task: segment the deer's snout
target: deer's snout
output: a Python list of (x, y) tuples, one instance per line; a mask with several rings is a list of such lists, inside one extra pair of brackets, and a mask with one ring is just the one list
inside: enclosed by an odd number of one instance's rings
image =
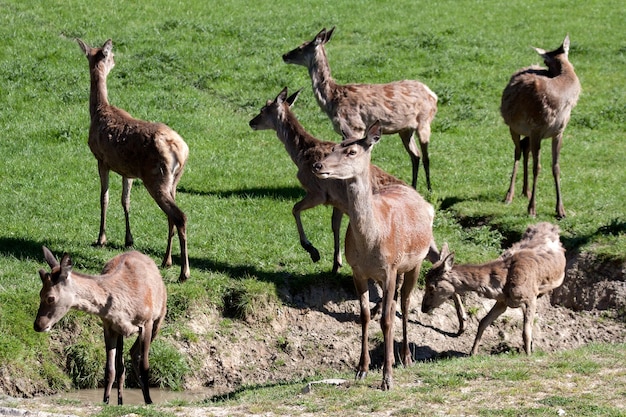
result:
[(313, 166), (313, 172), (315, 173), (317, 173), (322, 169), (323, 165), (319, 162), (315, 162)]

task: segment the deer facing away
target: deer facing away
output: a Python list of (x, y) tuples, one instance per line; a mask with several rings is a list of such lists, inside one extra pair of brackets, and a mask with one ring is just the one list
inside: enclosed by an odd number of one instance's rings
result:
[(340, 180), (348, 197), (347, 211), (350, 220), (345, 239), (345, 256), (353, 271), (353, 280), (359, 297), (362, 332), (361, 355), (355, 378), (362, 379), (367, 375), (370, 362), (368, 346), (368, 329), (370, 320), (368, 280), (372, 279), (380, 284), (383, 290), (381, 325), (384, 339), (384, 357), (382, 390), (391, 389), (393, 384), (392, 368), (394, 360), (393, 325), (398, 294), (400, 298), (403, 326), (403, 339), (401, 347), (400, 358), (405, 367), (412, 363), (412, 359), (408, 344), (407, 329), (410, 295), (418, 278), (422, 262), (429, 252), (432, 240), (433, 207), (412, 188), (402, 184), (386, 187), (377, 194), (373, 193), (370, 180), (370, 164), (372, 147), (380, 140), (382, 132), (381, 124), (377, 122), (367, 129), (364, 139), (348, 140), (336, 145), (330, 154), (315, 164), (314, 169), (317, 176), (325, 180)]
[[(420, 157), (423, 162), (428, 190), (431, 191), (428, 148), (431, 132), (431, 123), (437, 111), (437, 96), (423, 83), (411, 80), (397, 81), (385, 84), (337, 84), (332, 77), (324, 45), (330, 40), (335, 27), (330, 30), (323, 29), (311, 40), (283, 55), (283, 60), (287, 63), (306, 66), (312, 81), (313, 92), (319, 105), (331, 120), (336, 132), (350, 138), (363, 137), (367, 127), (377, 121), (381, 122), (383, 134), (399, 134), (412, 162), (412, 186), (416, 188)], [(415, 131), (417, 133), (421, 150), (421, 156), (414, 138)]]
[[(275, 130), (278, 137), (284, 145), (287, 152), (298, 169), (297, 177), (306, 192), (305, 197), (293, 206), (292, 212), (295, 219), (300, 239), (301, 246), (310, 254), (312, 261), (317, 262), (320, 258), (319, 252), (308, 239), (304, 230), (301, 219), (301, 212), (322, 204), (329, 204), (333, 206), (332, 225), (334, 240), (334, 250), (333, 273), (337, 272), (342, 263), (339, 232), (343, 214), (347, 212), (347, 197), (346, 192), (339, 180), (322, 180), (313, 173), (313, 167), (316, 162), (331, 152), (336, 143), (328, 141), (322, 141), (309, 134), (299, 122), (291, 109), (292, 105), (298, 97), (300, 90), (288, 97), (286, 86), (273, 101), (268, 101), (258, 114), (248, 123), (253, 130)], [(371, 181), (374, 192), (389, 185), (404, 183), (375, 166), (371, 166)]]
[[(560, 169), (559, 158), (563, 140), (563, 133), (569, 121), (572, 108), (576, 105), (581, 89), (579, 81), (568, 58), (570, 41), (567, 35), (561, 46), (552, 51), (534, 48), (542, 57), (548, 68), (546, 69), (536, 66), (521, 69), (512, 76), (502, 95), (501, 104), (501, 114), (510, 131), (515, 147), (513, 169), (505, 202), (509, 203), (513, 200), (516, 176), (520, 158), (523, 153), (523, 187), (522, 194), (529, 198), (528, 213), (532, 216), (536, 216), (536, 194), (537, 178), (540, 171), (540, 144), (542, 139), (552, 137), (552, 170), (556, 191), (556, 217), (561, 218), (566, 216), (562, 199), (560, 185)], [(532, 192), (528, 190), (528, 153), (532, 153), (533, 163), (533, 177)]]
[(136, 251), (129, 252), (118, 255), (106, 263), (100, 275), (86, 275), (72, 270), (72, 262), (68, 254), (64, 254), (59, 263), (47, 247), (43, 247), (44, 256), (52, 272), (39, 271), (43, 286), (40, 292), (40, 304), (34, 324), (34, 330), (38, 332), (48, 332), (71, 308), (99, 316), (103, 323), (106, 354), (104, 402), (108, 404), (113, 382), (117, 382), (119, 406), (123, 403), (123, 391), (125, 376), (123, 355), (124, 337), (139, 334), (130, 351), (133, 366), (139, 377), (146, 405), (152, 403), (149, 392), (149, 352), (151, 343), (157, 334), (166, 314), (166, 289), (156, 264), (148, 257)]
[(89, 61), (90, 77), (91, 81), (89, 106), (91, 120), (88, 144), (97, 161), (101, 187), (101, 216), (99, 236), (96, 244), (101, 246), (106, 244), (106, 215), (109, 199), (109, 174), (111, 170), (121, 175), (123, 180), (122, 201), (126, 223), (125, 246), (133, 246), (133, 240), (129, 223), (130, 195), (133, 179), (138, 178), (142, 180), (146, 189), (168, 218), (168, 243), (162, 266), (170, 267), (172, 263), (171, 250), (176, 227), (178, 233), (181, 250), (181, 270), (179, 281), (185, 281), (189, 276), (189, 266), (187, 250), (186, 216), (175, 203), (177, 184), (181, 178), (189, 152), (187, 144), (174, 130), (162, 123), (154, 123), (136, 119), (125, 111), (109, 104), (107, 90), (107, 76), (115, 64), (111, 39), (107, 40), (101, 48), (92, 48), (81, 40), (76, 40)]
[(478, 265), (468, 264), (454, 265), (454, 253), (450, 253), (446, 243), (442, 248), (439, 260), (426, 275), (426, 287), (422, 305), (422, 312), (429, 313), (452, 296), (472, 291), (487, 298), (496, 300), (495, 305), (480, 322), (470, 355), (477, 353), (480, 340), (485, 329), (508, 308), (523, 308), (523, 335), (524, 349), (527, 354), (532, 354), (532, 330), (536, 308), (537, 298), (558, 287), (562, 284), (565, 274), (566, 261), (564, 249), (560, 243), (558, 227), (547, 222), (541, 222), (528, 228), (520, 241), (514, 245), (496, 260)]

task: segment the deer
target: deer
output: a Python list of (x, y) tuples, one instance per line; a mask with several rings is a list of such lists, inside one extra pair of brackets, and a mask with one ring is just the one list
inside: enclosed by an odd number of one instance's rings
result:
[[(317, 103), (330, 119), (336, 132), (345, 137), (362, 137), (367, 127), (377, 121), (381, 122), (383, 134), (393, 134), (398, 133), (412, 161), (412, 186), (416, 189), (420, 157), (424, 166), (427, 188), (431, 192), (430, 171), (430, 163), (428, 149), (431, 133), (431, 124), (437, 111), (437, 96), (431, 89), (421, 82), (412, 80), (397, 81), (384, 84), (348, 84), (342, 85), (335, 82), (332, 76), (325, 48), (325, 44), (330, 40), (335, 28), (328, 30), (324, 28), (311, 40), (283, 55), (283, 59), (286, 63), (304, 66), (308, 69)], [(416, 144), (414, 136), (417, 131), (421, 153)]]
[(370, 362), (368, 346), (368, 329), (370, 320), (368, 280), (372, 279), (382, 287), (383, 297), (380, 322), (383, 333), (384, 355), (382, 390), (390, 390), (393, 386), (393, 368), (394, 356), (393, 329), (397, 299), (399, 294), (402, 314), (403, 339), (399, 358), (405, 367), (412, 363), (408, 342), (407, 329), (410, 295), (418, 278), (422, 262), (429, 254), (433, 237), (432, 228), (435, 210), (415, 189), (404, 184), (398, 184), (387, 187), (375, 194), (371, 184), (371, 155), (373, 146), (379, 142), (382, 134), (382, 124), (375, 121), (366, 131), (363, 138), (345, 140), (334, 146), (333, 151), (315, 164), (313, 169), (318, 177), (326, 181), (339, 180), (348, 198), (347, 212), (350, 220), (345, 237), (345, 256), (353, 271), (353, 280), (359, 300), (362, 336), (360, 358), (355, 377), (359, 381), (366, 377)]
[[(530, 199), (527, 210), (530, 216), (536, 217), (536, 194), (537, 180), (540, 170), (540, 143), (545, 138), (552, 138), (552, 169), (556, 192), (556, 218), (561, 219), (566, 216), (561, 194), (559, 157), (563, 141), (563, 133), (569, 121), (572, 110), (577, 103), (581, 88), (579, 80), (568, 58), (570, 43), (568, 34), (560, 47), (549, 52), (539, 48), (533, 48), (543, 59), (547, 69), (537, 66), (531, 66), (520, 70), (513, 74), (502, 94), (500, 110), (504, 121), (509, 127), (510, 133), (515, 146), (514, 163), (509, 188), (504, 201), (508, 204), (514, 199), (515, 183), (520, 158), (523, 153), (523, 185), (522, 194)], [(533, 177), (532, 192), (528, 190), (528, 154), (532, 153), (533, 163)]]
[(152, 259), (138, 251), (131, 251), (117, 255), (106, 263), (100, 275), (90, 275), (73, 270), (73, 264), (69, 254), (65, 253), (59, 262), (49, 249), (44, 246), (43, 251), (45, 259), (51, 269), (50, 272), (40, 268), (39, 273), (43, 285), (40, 294), (40, 304), (34, 323), (34, 331), (39, 332), (49, 332), (52, 328), (71, 308), (98, 316), (102, 321), (106, 351), (105, 382), (103, 402), (108, 404), (113, 384), (117, 382), (118, 405), (122, 405), (125, 374), (125, 369), (123, 356), (124, 338), (138, 333), (137, 338), (130, 350), (132, 365), (139, 378), (144, 400), (147, 405), (152, 403), (149, 391), (149, 356), (150, 346), (165, 319), (167, 295), (166, 288), (157, 266)]
[(496, 300), (490, 311), (480, 321), (470, 355), (476, 355), (484, 331), (492, 322), (509, 308), (521, 308), (523, 313), (523, 327), (522, 334), (524, 351), (529, 356), (533, 350), (532, 332), (538, 298), (561, 285), (564, 279), (566, 264), (565, 250), (559, 241), (559, 227), (548, 222), (543, 222), (528, 227), (521, 240), (495, 260), (480, 264), (454, 264), (454, 252), (450, 252), (447, 243), (442, 246), (439, 259), (426, 274), (425, 294), (422, 303), (422, 313), (430, 313), (453, 295), (460, 295), (470, 292), (475, 292), (481, 296)]
[[(286, 86), (273, 100), (268, 100), (265, 105), (261, 108), (260, 113), (250, 120), (249, 125), (253, 130), (275, 130), (279, 139), (283, 144), (287, 152), (298, 169), (297, 178), (306, 192), (305, 197), (293, 206), (292, 213), (295, 219), (301, 245), (309, 254), (312, 260), (316, 262), (320, 260), (319, 250), (309, 241), (304, 230), (301, 219), (301, 212), (317, 206), (321, 204), (333, 206), (332, 219), (332, 228), (334, 239), (334, 256), (332, 273), (335, 274), (342, 265), (342, 260), (340, 244), (340, 228), (343, 214), (347, 212), (347, 195), (339, 180), (320, 180), (313, 172), (313, 167), (316, 162), (331, 152), (336, 142), (319, 140), (305, 130), (291, 109), (301, 90), (297, 91), (288, 97), (288, 90)], [(403, 184), (403, 182), (372, 164), (370, 180), (375, 191), (392, 184)]]
[(134, 244), (129, 222), (131, 186), (134, 178), (140, 178), (148, 192), (168, 218), (168, 241), (162, 267), (172, 266), (172, 242), (176, 229), (178, 233), (181, 253), (181, 271), (178, 282), (186, 281), (190, 277), (187, 249), (187, 217), (175, 202), (177, 186), (182, 176), (189, 153), (188, 146), (179, 134), (165, 124), (150, 122), (133, 118), (128, 112), (109, 104), (107, 89), (107, 76), (115, 64), (111, 38), (107, 40), (102, 47), (93, 48), (77, 37), (77, 42), (88, 59), (90, 74), (90, 90), (89, 109), (91, 118), (88, 143), (90, 149), (97, 161), (101, 188), (100, 199), (101, 213), (100, 228), (96, 246), (106, 245), (106, 215), (109, 199), (109, 174), (111, 170), (122, 176), (122, 205), (125, 217), (125, 246), (130, 248)]

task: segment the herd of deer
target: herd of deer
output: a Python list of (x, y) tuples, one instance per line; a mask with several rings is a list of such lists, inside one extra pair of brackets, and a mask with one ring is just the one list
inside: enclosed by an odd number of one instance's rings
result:
[[(298, 169), (297, 176), (307, 195), (292, 207), (302, 247), (317, 261), (321, 256), (304, 232), (300, 212), (324, 203), (333, 206), (334, 273), (342, 266), (339, 230), (344, 213), (350, 220), (345, 239), (345, 256), (351, 267), (360, 305), (362, 344), (356, 378), (365, 378), (369, 367), (368, 329), (370, 318), (368, 280), (378, 282), (383, 291), (381, 325), (384, 337), (383, 391), (393, 387), (393, 326), (398, 295), (402, 312), (403, 336), (399, 360), (406, 366), (412, 361), (407, 338), (407, 324), (410, 296), (418, 278), (423, 260), (427, 258), (434, 264), (426, 276), (426, 290), (421, 309), (426, 313), (452, 297), (455, 303), (462, 333), (466, 317), (460, 295), (470, 290), (496, 300), (494, 307), (480, 322), (471, 354), (475, 354), (484, 329), (509, 307), (522, 307), (524, 315), (523, 337), (525, 353), (532, 353), (532, 330), (537, 298), (561, 284), (564, 278), (565, 257), (557, 226), (544, 222), (529, 226), (521, 240), (496, 260), (480, 265), (453, 265), (454, 256), (445, 244), (439, 252), (432, 235), (434, 208), (415, 190), (420, 159), (424, 166), (427, 188), (431, 189), (428, 149), (431, 123), (437, 111), (437, 95), (419, 81), (399, 81), (386, 84), (338, 84), (332, 79), (325, 48), (335, 29), (320, 31), (314, 38), (282, 56), (285, 62), (308, 67), (315, 98), (344, 139), (339, 143), (318, 140), (304, 130), (291, 109), (300, 91), (289, 96), (286, 87), (248, 123), (253, 130), (274, 129)], [(146, 403), (151, 403), (148, 385), (149, 347), (165, 317), (167, 293), (160, 272), (152, 259), (134, 250), (114, 257), (105, 265), (101, 275), (91, 276), (72, 271), (72, 261), (66, 253), (59, 262), (45, 246), (44, 254), (51, 271), (40, 270), (41, 281), (40, 305), (34, 325), (35, 331), (47, 331), (72, 308), (100, 316), (104, 326), (106, 357), (104, 402), (108, 402), (114, 380), (118, 388), (118, 404), (122, 404), (125, 369), (122, 355), (124, 337), (140, 334), (131, 349), (132, 364), (139, 377)], [(190, 277), (187, 249), (186, 216), (175, 203), (177, 185), (181, 177), (190, 151), (182, 138), (170, 127), (133, 118), (127, 112), (109, 104), (107, 94), (107, 76), (115, 64), (111, 39), (96, 49), (77, 39), (89, 62), (91, 89), (89, 104), (91, 120), (88, 144), (97, 160), (101, 186), (101, 219), (97, 245), (106, 245), (106, 216), (110, 170), (123, 177), (122, 203), (126, 224), (125, 246), (134, 244), (129, 221), (130, 192), (133, 179), (138, 177), (168, 218), (168, 242), (162, 266), (171, 266), (172, 239), (177, 231), (181, 250), (180, 283)], [(515, 73), (504, 90), (500, 109), (515, 144), (515, 162), (505, 203), (512, 201), (519, 160), (523, 154), (524, 171), (523, 194), (529, 197), (528, 213), (534, 216), (541, 139), (552, 137), (552, 168), (556, 189), (556, 215), (561, 218), (565, 216), (559, 185), (559, 154), (562, 136), (580, 92), (580, 84), (568, 59), (569, 40), (567, 36), (561, 46), (551, 52), (536, 48), (548, 68), (528, 67)], [(382, 135), (398, 133), (412, 161), (412, 187), (370, 163), (372, 150)], [(528, 191), (528, 152), (533, 156), (533, 192)], [(419, 149), (414, 138), (417, 132)]]

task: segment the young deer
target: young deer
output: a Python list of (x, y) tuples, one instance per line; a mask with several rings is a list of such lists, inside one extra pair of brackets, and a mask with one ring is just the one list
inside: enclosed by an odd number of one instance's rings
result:
[(123, 183), (122, 200), (126, 225), (125, 246), (133, 246), (133, 241), (129, 221), (130, 195), (133, 178), (140, 178), (148, 192), (168, 217), (168, 243), (163, 262), (164, 268), (172, 265), (172, 240), (177, 228), (181, 250), (181, 270), (179, 281), (185, 281), (189, 276), (189, 265), (187, 251), (186, 216), (175, 203), (176, 187), (182, 175), (189, 151), (187, 144), (174, 130), (162, 123), (154, 123), (136, 119), (125, 111), (109, 104), (107, 92), (107, 76), (115, 64), (111, 39), (107, 40), (101, 48), (92, 48), (81, 40), (76, 40), (89, 61), (91, 88), (89, 105), (91, 120), (88, 144), (97, 161), (101, 187), (100, 203), (101, 207), (100, 231), (96, 244), (102, 246), (106, 244), (106, 214), (109, 198), (109, 171), (113, 170), (122, 176)]
[(391, 389), (393, 384), (392, 368), (394, 360), (393, 341), (393, 329), (398, 293), (400, 297), (403, 325), (403, 337), (400, 360), (406, 366), (412, 363), (407, 336), (407, 324), (411, 292), (418, 278), (422, 262), (428, 253), (433, 239), (432, 230), (434, 210), (412, 187), (400, 184), (388, 187), (374, 195), (370, 180), (370, 163), (372, 147), (380, 140), (382, 132), (381, 123), (375, 122), (367, 131), (363, 139), (345, 141), (335, 146), (332, 152), (314, 166), (316, 176), (326, 180), (339, 180), (348, 197), (348, 214), (350, 221), (346, 235), (345, 252), (347, 261), (352, 266), (354, 283), (359, 296), (362, 333), (361, 353), (356, 378), (363, 379), (367, 373), (370, 361), (368, 346), (368, 328), (370, 320), (368, 280), (372, 279), (383, 287), (383, 301), (381, 323), (384, 340), (383, 390)]
[(366, 128), (375, 122), (380, 120), (383, 134), (391, 134), (398, 133), (412, 161), (412, 186), (416, 188), (420, 154), (414, 139), (414, 131), (418, 135), (426, 177), (427, 189), (431, 190), (428, 149), (431, 132), (430, 126), (437, 111), (437, 95), (422, 83), (410, 80), (398, 81), (385, 84), (353, 84), (341, 85), (336, 83), (332, 77), (324, 45), (329, 41), (334, 30), (334, 26), (331, 30), (322, 29), (313, 39), (283, 55), (283, 59), (286, 63), (307, 66), (312, 82), (313, 91), (319, 105), (331, 120), (336, 132), (348, 137), (363, 137)]
[(47, 247), (43, 247), (44, 256), (52, 272), (39, 271), (43, 286), (40, 292), (40, 304), (34, 324), (34, 330), (38, 332), (48, 332), (71, 308), (99, 316), (103, 323), (106, 352), (104, 403), (108, 403), (113, 383), (117, 381), (118, 395), (118, 404), (122, 406), (125, 375), (123, 355), (124, 337), (140, 333), (130, 350), (133, 366), (140, 379), (143, 394), (146, 404), (152, 404), (149, 392), (149, 352), (151, 343), (157, 334), (166, 314), (166, 289), (156, 264), (147, 256), (135, 251), (118, 255), (106, 263), (101, 274), (92, 276), (73, 271), (70, 256), (65, 253), (59, 263)]
[[(322, 204), (329, 204), (333, 206), (332, 225), (334, 240), (334, 250), (333, 273), (337, 272), (342, 263), (339, 232), (343, 214), (347, 212), (347, 194), (339, 181), (333, 180), (324, 181), (319, 179), (313, 172), (313, 164), (331, 152), (336, 143), (317, 139), (305, 131), (290, 108), (299, 95), (300, 90), (288, 97), (286, 86), (273, 101), (268, 101), (257, 116), (250, 120), (249, 125), (254, 130), (275, 130), (278, 137), (284, 145), (293, 162), (298, 168), (297, 177), (306, 192), (305, 197), (293, 206), (292, 212), (295, 219), (302, 247), (310, 254), (312, 261), (317, 262), (320, 258), (319, 252), (308, 239), (303, 228), (301, 217), (301, 212)], [(375, 192), (389, 185), (404, 183), (373, 165), (371, 170), (371, 183)]]
[(563, 248), (559, 240), (559, 228), (545, 221), (528, 228), (521, 241), (505, 252), (496, 260), (478, 265), (454, 265), (454, 253), (449, 252), (445, 243), (440, 254), (440, 261), (436, 262), (426, 276), (426, 289), (422, 305), (422, 312), (428, 313), (451, 297), (471, 291), (475, 292), (484, 297), (497, 300), (495, 304), (488, 314), (480, 321), (476, 337), (470, 354), (475, 356), (484, 330), (509, 307), (514, 308), (522, 307), (524, 319), (523, 332), (524, 349), (527, 354), (532, 353), (532, 330), (536, 307), (537, 298), (562, 284), (565, 274), (566, 260)]
[[(509, 126), (512, 139), (515, 145), (514, 164), (509, 187), (505, 200), (507, 204), (513, 200), (516, 176), (520, 157), (523, 152), (523, 173), (524, 177), (522, 194), (529, 198), (528, 213), (532, 216), (536, 216), (536, 192), (537, 178), (540, 171), (540, 149), (541, 139), (552, 137), (552, 168), (556, 191), (556, 218), (565, 218), (565, 212), (561, 196), (559, 156), (562, 145), (564, 131), (569, 121), (572, 108), (576, 105), (581, 89), (579, 81), (568, 58), (570, 41), (567, 35), (561, 47), (547, 53), (544, 49), (534, 48), (542, 57), (548, 68), (546, 69), (536, 66), (521, 69), (513, 75), (503, 92), (501, 103), (501, 114), (505, 123)], [(533, 178), (532, 193), (528, 191), (528, 153), (532, 152), (533, 164)], [(521, 136), (525, 137), (520, 141)]]

